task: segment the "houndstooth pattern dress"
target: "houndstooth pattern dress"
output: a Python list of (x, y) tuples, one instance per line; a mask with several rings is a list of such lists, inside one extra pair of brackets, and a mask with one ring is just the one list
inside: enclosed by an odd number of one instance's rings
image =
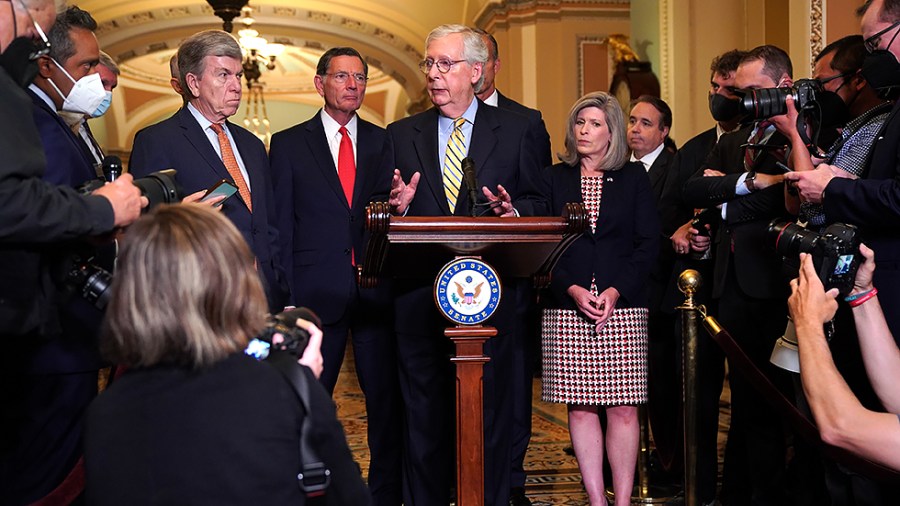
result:
[[(595, 326), (576, 310), (566, 309), (546, 309), (542, 317), (542, 352), (543, 356), (542, 397), (543, 401), (571, 404), (608, 406), (641, 404), (647, 401), (648, 310), (644, 308), (617, 308), (599, 334), (595, 330)], [(602, 192), (602, 177), (582, 176), (581, 183), (583, 200), (589, 216), (592, 233), (595, 229)], [(590, 291), (597, 295), (598, 289), (592, 280)]]

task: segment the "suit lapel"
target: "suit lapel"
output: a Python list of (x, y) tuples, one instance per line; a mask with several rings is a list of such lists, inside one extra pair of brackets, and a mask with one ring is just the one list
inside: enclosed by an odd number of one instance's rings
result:
[(372, 167), (377, 167), (380, 159), (382, 146), (376, 145), (371, 140), (372, 130), (373, 126), (358, 117), (357, 144), (356, 176), (352, 200), (354, 206), (361, 204), (368, 205), (368, 202), (359, 202), (363, 191), (367, 186), (366, 179), (372, 171)]
[[(322, 122), (318, 113), (311, 121), (307, 123), (307, 128), (310, 134), (306, 136), (309, 149), (313, 156), (316, 166), (320, 171), (338, 200), (348, 207), (341, 183), (337, 172), (337, 168), (332, 157)], [(354, 184), (355, 189), (358, 185)]]
[(489, 165), (488, 161), (493, 151), (498, 143), (498, 139), (496, 130), (501, 128), (492, 108), (483, 103), (479, 103), (473, 128), (472, 138), (469, 144), (468, 156), (474, 161), (476, 170), (476, 175), (481, 177), (483, 168)]
[(177, 114), (179, 123), (187, 140), (215, 173), (220, 179), (233, 180), (225, 167), (222, 161), (212, 146), (209, 139), (187, 107), (183, 107)]
[(420, 192), (424, 182), (445, 215), (451, 215), (443, 188), (441, 161), (438, 158), (438, 148), (437, 144), (438, 132), (438, 112), (436, 108), (432, 108), (423, 115), (421, 121), (414, 127), (417, 131), (413, 144), (416, 151), (423, 180), (419, 185)]
[(651, 166), (648, 174), (651, 184), (652, 189), (657, 198), (661, 195), (663, 187), (668, 176), (667, 171), (668, 171), (669, 155), (668, 151), (664, 148)]
[(74, 150), (80, 153), (83, 161), (87, 168), (85, 176), (87, 180), (99, 176), (95, 168), (95, 164), (93, 157), (89, 157), (85, 149), (84, 142), (72, 130), (72, 129), (58, 113), (48, 106), (44, 100), (31, 90), (27, 91), (35, 105), (48, 112), (61, 129), (66, 132), (66, 136)]

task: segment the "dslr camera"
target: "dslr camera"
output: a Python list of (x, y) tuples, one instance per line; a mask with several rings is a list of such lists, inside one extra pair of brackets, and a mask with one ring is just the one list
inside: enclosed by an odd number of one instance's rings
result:
[[(93, 255), (89, 248), (81, 248), (82, 250), (70, 256), (70, 268), (66, 271), (65, 278), (66, 283), (77, 291), (97, 309), (104, 310), (109, 302), (109, 289), (113, 275), (105, 269), (95, 264)], [(134, 185), (140, 189), (142, 196), (148, 197), (149, 205), (141, 212), (145, 212), (159, 204), (178, 203), (183, 197), (183, 192), (175, 177), (177, 172), (174, 168), (151, 173), (147, 177), (133, 180)], [(87, 195), (100, 188), (107, 182), (113, 182), (121, 173), (121, 159), (116, 156), (106, 156), (101, 166), (106, 179), (91, 179), (77, 188), (80, 193)]]
[(743, 110), (748, 114), (751, 119), (765, 119), (787, 113), (786, 97), (791, 95), (798, 111), (804, 111), (816, 106), (818, 97), (824, 90), (819, 81), (811, 79), (798, 79), (791, 88), (771, 88), (743, 90), (744, 95), (740, 102)]
[[(285, 351), (299, 358), (303, 353), (308, 344), (310, 336), (307, 331), (296, 326), (296, 320), (301, 318), (314, 323), (317, 327), (321, 327), (321, 321), (313, 311), (304, 307), (285, 311), (268, 318), (267, 325), (260, 335), (250, 340), (244, 352), (260, 361), (268, 358), (273, 348), (277, 350)], [(272, 342), (276, 335), (282, 336), (282, 340), (278, 343)]]
[(766, 234), (768, 239), (774, 246), (776, 251), (782, 255), (786, 261), (796, 259), (802, 251), (811, 254), (816, 271), (826, 290), (837, 287), (841, 296), (845, 296), (852, 290), (859, 265), (858, 255), (860, 242), (857, 227), (851, 224), (835, 223), (828, 226), (820, 233), (815, 232), (788, 220), (779, 218), (770, 222)]

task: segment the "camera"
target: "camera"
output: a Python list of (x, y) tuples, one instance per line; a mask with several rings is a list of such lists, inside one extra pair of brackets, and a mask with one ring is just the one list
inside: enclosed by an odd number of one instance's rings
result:
[[(151, 173), (143, 178), (135, 179), (133, 183), (149, 201), (148, 205), (142, 212), (146, 212), (159, 204), (179, 203), (183, 197), (183, 191), (176, 178), (177, 171), (172, 168)], [(107, 182), (114, 182), (121, 173), (121, 159), (116, 156), (106, 156), (102, 163), (102, 169), (105, 179), (92, 179), (77, 188), (82, 194), (89, 194), (100, 188)]]
[(695, 215), (691, 221), (691, 227), (697, 230), (697, 236), (708, 237), (711, 231), (707, 229), (707, 225), (713, 227), (717, 225), (721, 210), (715, 207), (711, 207), (702, 210)]
[(765, 119), (787, 113), (786, 97), (791, 95), (798, 111), (803, 111), (817, 104), (817, 98), (824, 90), (819, 81), (811, 79), (801, 79), (796, 81), (791, 88), (771, 88), (742, 90), (744, 95), (740, 102), (743, 110), (748, 114), (751, 119)]
[[(273, 347), (277, 350), (285, 351), (299, 358), (303, 353), (309, 341), (310, 336), (307, 331), (296, 326), (296, 320), (301, 318), (314, 323), (317, 327), (321, 327), (321, 321), (313, 311), (304, 307), (285, 311), (268, 318), (267, 325), (260, 335), (251, 340), (245, 350), (246, 354), (252, 356), (258, 360), (267, 359)], [(275, 344), (273, 340), (277, 334), (282, 336), (282, 342)]]
[(72, 261), (72, 266), (66, 274), (66, 283), (80, 292), (83, 298), (101, 311), (105, 309), (109, 302), (111, 293), (109, 289), (112, 281), (112, 275), (106, 270), (94, 264), (93, 257), (85, 258), (80, 255), (75, 255)]
[(787, 259), (797, 258), (802, 251), (811, 254), (816, 271), (826, 290), (837, 288), (842, 296), (846, 296), (853, 288), (856, 273), (859, 266), (858, 255), (860, 241), (857, 227), (851, 224), (835, 223), (827, 226), (820, 234), (787, 220), (778, 218), (770, 222), (766, 234), (769, 241), (774, 244), (775, 250)]

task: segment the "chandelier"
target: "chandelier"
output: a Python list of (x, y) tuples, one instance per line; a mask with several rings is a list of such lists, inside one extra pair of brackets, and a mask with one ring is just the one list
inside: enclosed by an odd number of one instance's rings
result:
[(241, 27), (238, 31), (238, 39), (243, 55), (242, 68), (248, 87), (246, 112), (243, 121), (244, 126), (258, 137), (268, 148), (271, 137), (270, 124), (268, 119), (263, 91), (264, 83), (260, 82), (263, 66), (268, 70), (274, 70), (276, 58), (284, 52), (284, 45), (276, 43), (271, 43), (254, 28), (253, 8), (247, 5), (248, 0), (206, 0), (214, 8), (214, 13), (223, 20), (223, 30), (232, 32), (234, 18), (241, 14), (237, 21)]

